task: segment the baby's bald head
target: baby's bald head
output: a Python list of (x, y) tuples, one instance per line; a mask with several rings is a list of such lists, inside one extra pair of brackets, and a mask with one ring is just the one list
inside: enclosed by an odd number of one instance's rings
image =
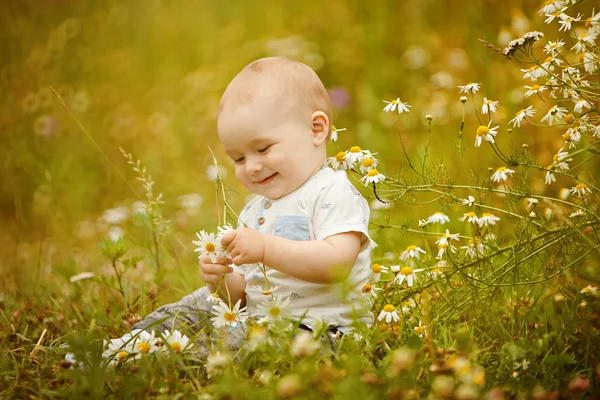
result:
[(279, 105), (279, 110), (286, 110), (295, 114), (308, 117), (314, 112), (321, 111), (326, 114), (329, 120), (329, 135), (331, 131), (331, 104), (329, 96), (323, 84), (315, 72), (309, 67), (303, 63), (280, 57), (269, 57), (257, 60), (246, 66), (229, 84), (222, 97), (220, 104), (218, 118), (226, 117), (230, 113), (235, 113), (236, 107), (246, 105), (258, 100), (271, 101)]

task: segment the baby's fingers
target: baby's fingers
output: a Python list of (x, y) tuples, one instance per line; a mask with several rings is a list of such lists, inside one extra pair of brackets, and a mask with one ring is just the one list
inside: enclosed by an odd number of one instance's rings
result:
[(201, 268), (204, 273), (207, 274), (223, 275), (224, 274), (233, 272), (233, 268), (227, 265), (219, 264), (212, 264), (208, 263), (210, 264), (201, 264)]
[(200, 263), (203, 264), (209, 264), (216, 265), (220, 264), (224, 265), (228, 265), (233, 263), (232, 259), (228, 257), (217, 256), (216, 261), (217, 262), (213, 264), (209, 256), (205, 256), (200, 259)]

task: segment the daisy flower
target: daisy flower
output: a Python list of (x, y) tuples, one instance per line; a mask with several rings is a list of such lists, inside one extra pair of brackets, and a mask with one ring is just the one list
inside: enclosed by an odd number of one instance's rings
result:
[(240, 308), (241, 303), (241, 299), (238, 300), (233, 309), (230, 309), (229, 306), (222, 302), (213, 306), (212, 309), (213, 317), (210, 318), (215, 327), (219, 328), (227, 326), (231, 328), (236, 328), (244, 323), (248, 315), (246, 307)]
[(386, 304), (381, 312), (378, 317), (378, 321), (381, 321), (385, 319), (385, 323), (390, 324), (390, 323), (394, 323), (399, 321), (399, 317), (396, 310), (395, 306), (391, 304)]
[(578, 113), (581, 113), (583, 110), (583, 108), (590, 109), (591, 109), (591, 106), (589, 102), (583, 99), (578, 99), (580, 100), (576, 100), (574, 106), (574, 111)]
[(382, 265), (378, 264), (373, 264), (371, 267), (371, 271), (373, 274), (373, 280), (377, 283), (380, 279), (382, 271), (383, 272), (387, 272), (388, 268)]
[(344, 131), (347, 129), (345, 128), (337, 128), (333, 125), (332, 124), (332, 128), (331, 137), (330, 138), (332, 142), (336, 142), (338, 139), (338, 132)]
[(545, 14), (546, 18), (547, 17), (545, 21), (543, 21), (547, 24), (549, 24), (556, 18), (558, 18), (564, 15), (565, 16), (567, 15), (563, 13), (567, 8), (568, 7), (563, 7), (561, 8), (556, 10), (550, 13)]
[(544, 52), (554, 57), (558, 49), (564, 45), (564, 43), (561, 39), (556, 42), (548, 41), (548, 42), (544, 47)]
[(538, 199), (534, 198), (527, 198), (528, 208), (532, 208), (533, 207), (537, 204), (539, 203)]
[(477, 128), (476, 135), (475, 147), (479, 147), (484, 139), (489, 142), (494, 143), (494, 138), (497, 134), (496, 130), (499, 126), (491, 128), (492, 121), (489, 121), (488, 126), (482, 125)]
[(438, 246), (438, 252), (436, 257), (438, 260), (442, 258), (444, 253), (446, 253), (449, 249), (452, 253), (456, 253), (456, 247), (452, 245), (449, 243), (440, 243)]
[(474, 197), (469, 195), (467, 198), (468, 199), (462, 199), (462, 205), (465, 205), (469, 206), (469, 207), (473, 205), (475, 201), (475, 199)]
[(409, 245), (406, 249), (406, 250), (401, 253), (400, 258), (403, 262), (404, 261), (410, 258), (420, 259), (420, 254), (418, 253), (426, 254), (426, 252), (422, 249), (421, 248), (414, 245)]
[(581, 139), (581, 134), (576, 127), (574, 128), (569, 128), (562, 136), (569, 148), (570, 149), (576, 147), (579, 143)]
[(543, 8), (537, 12), (541, 15), (549, 14), (563, 8), (565, 4), (564, 1), (560, 0), (550, 0), (545, 2)]
[(586, 184), (581, 183), (571, 188), (570, 191), (571, 194), (576, 197), (584, 197), (587, 193), (591, 194), (592, 192)]
[(566, 32), (570, 30), (571, 30), (572, 24), (574, 22), (580, 21), (582, 16), (582, 15), (578, 13), (577, 17), (571, 17), (563, 13), (562, 12), (559, 16), (560, 20), (559, 23), (561, 26), (558, 31), (564, 30)]
[(485, 96), (483, 100), (482, 110), (482, 114), (486, 114), (494, 112), (496, 112), (499, 104), (499, 101), (488, 100)]
[(520, 127), (521, 122), (525, 117), (530, 116), (530, 117), (534, 115), (536, 111), (532, 109), (532, 106), (529, 106), (525, 109), (523, 109), (518, 112), (517, 113), (515, 117), (515, 118), (510, 121), (509, 120), (509, 124), (513, 124), (513, 127)]
[[(222, 236), (236, 229), (230, 224), (226, 224), (217, 228), (218, 234), (218, 236)], [(220, 240), (219, 241), (220, 243)]]
[(361, 163), (364, 158), (365, 154), (371, 154), (367, 151), (362, 150), (359, 146), (352, 146), (348, 151), (346, 154), (345, 158), (348, 168), (350, 168), (354, 167), (355, 163), (357, 162)]
[(553, 164), (556, 168), (557, 170), (561, 171), (565, 171), (569, 170), (569, 167), (568, 162), (573, 160), (572, 158), (568, 158), (570, 153), (562, 151), (563, 149), (564, 148), (560, 148), (558, 152), (553, 157)]
[(134, 347), (130, 335), (126, 339), (122, 338), (113, 339), (108, 343), (108, 347), (102, 354), (102, 358), (108, 360), (108, 366), (112, 367), (116, 366), (116, 364), (127, 361), (130, 361), (134, 358), (130, 356), (137, 354), (137, 352)]
[(545, 177), (545, 184), (549, 184), (548, 185), (556, 181), (556, 179), (553, 173), (551, 172), (555, 169), (555, 165), (553, 163), (546, 168), (547, 170)]
[(448, 244), (450, 240), (460, 241), (459, 240), (459, 233), (451, 234), (447, 228), (446, 231), (444, 235), (434, 243), (440, 245), (444, 244)]
[(251, 285), (245, 290), (252, 292), (258, 292), (262, 294), (262, 295), (269, 296), (271, 295), (281, 287), (281, 285), (277, 285), (266, 288), (260, 285)]
[(165, 337), (166, 343), (175, 353), (179, 353), (183, 351), (188, 347), (192, 347), (192, 343), (187, 336), (182, 334), (179, 330), (175, 330), (172, 332), (166, 329), (163, 333), (164, 337)]
[(139, 353), (147, 353), (158, 350), (160, 346), (159, 343), (159, 339), (155, 335), (154, 331), (151, 332), (142, 330), (133, 338), (133, 346), (135, 350)]
[(428, 217), (427, 221), (429, 222), (427, 223), (438, 223), (443, 225), (447, 222), (450, 222), (450, 218), (442, 212), (435, 212), (435, 213)]
[(214, 292), (215, 293), (211, 293), (206, 299), (206, 300), (208, 303), (217, 304), (221, 302), (222, 302), (222, 300), (219, 295), (218, 293)]
[(387, 178), (377, 170), (376, 169), (372, 169), (367, 172), (368, 173), (359, 180), (364, 183), (365, 187), (366, 186), (370, 183), (377, 183), (381, 182)]
[(525, 359), (523, 359), (522, 362), (514, 362), (513, 367), (515, 370), (521, 369), (524, 371), (528, 369), (530, 364), (530, 362)]
[(406, 313), (410, 311), (412, 308), (416, 308), (417, 306), (417, 304), (415, 300), (411, 298), (410, 298), (408, 299), (407, 299), (401, 303), (401, 309), (402, 313)]
[(374, 158), (372, 154), (367, 154), (369, 155), (365, 155), (359, 166), (360, 171), (365, 174), (367, 174), (369, 170), (376, 169), (378, 162), (378, 160)]
[(591, 285), (587, 285), (587, 286), (582, 289), (581, 289), (580, 293), (583, 294), (595, 294), (598, 292), (598, 288)]
[(375, 298), (376, 300), (377, 295), (377, 291), (381, 291), (382, 289), (374, 286), (369, 283), (367, 283), (362, 287), (361, 292), (362, 290), (362, 295), (365, 300), (369, 300), (374, 301)]
[(465, 256), (466, 256), (472, 259), (478, 258), (478, 257), (484, 255), (485, 245), (478, 240), (470, 239), (468, 242), (467, 246), (461, 246), (460, 249), (465, 250)]
[(194, 251), (199, 253), (198, 257), (201, 258), (208, 255), (212, 263), (216, 263), (217, 256), (219, 255), (222, 249), (220, 244), (220, 240), (217, 240), (217, 236), (213, 233), (206, 233), (203, 229), (202, 231), (195, 233), (199, 240), (197, 241), (192, 241), (192, 243), (198, 246)]
[(383, 102), (388, 104), (384, 107), (384, 112), (392, 112), (397, 110), (400, 115), (404, 112), (409, 112), (409, 111), (408, 107), (412, 107), (406, 103), (401, 101), (399, 97), (395, 100), (391, 101), (392, 102), (383, 100)]
[(521, 72), (524, 72), (523, 79), (529, 79), (532, 81), (536, 81), (541, 77), (547, 75), (547, 73), (544, 69), (537, 65), (534, 65), (526, 69), (521, 69)]
[(395, 283), (400, 285), (406, 280), (408, 287), (412, 287), (415, 281), (417, 280), (416, 273), (424, 270), (422, 269), (413, 269), (409, 266), (404, 266), (397, 274), (393, 281)]
[(507, 181), (509, 175), (512, 175), (515, 171), (506, 167), (500, 167), (492, 174), (491, 179), (492, 182), (503, 182)]
[(541, 121), (543, 122), (547, 121), (550, 126), (554, 124), (554, 119), (559, 120), (565, 116), (568, 112), (566, 108), (555, 105), (548, 110), (548, 111)]
[(415, 333), (420, 337), (422, 338), (425, 336), (426, 332), (426, 326), (423, 326), (421, 321), (419, 321), (419, 325), (414, 328)]
[(469, 93), (473, 94), (477, 92), (480, 88), (481, 83), (475, 83), (471, 82), (466, 85), (462, 86), (458, 86), (459, 90), (459, 93), (465, 93), (469, 94)]
[(478, 218), (478, 225), (481, 227), (486, 226), (493, 225), (497, 224), (495, 223), (500, 220), (500, 218), (492, 214), (488, 213), (483, 213), (481, 217)]
[(290, 301), (289, 297), (283, 299), (280, 297), (274, 297), (273, 299), (263, 302), (256, 307), (262, 311), (268, 317), (274, 320), (280, 319), (286, 315), (285, 308), (289, 305)]
[(475, 213), (476, 212), (468, 212), (463, 215), (463, 217), (459, 218), (460, 223), (461, 222), (464, 222), (466, 219), (468, 223), (478, 223), (479, 219)]
[(526, 90), (527, 88), (528, 90), (525, 94), (525, 96), (526, 98), (532, 95), (533, 94), (537, 94), (542, 92), (547, 89), (545, 86), (541, 86), (536, 84), (537, 85), (529, 86), (525, 86)]
[(333, 157), (329, 157), (327, 161), (327, 164), (331, 166), (333, 170), (345, 170), (349, 168), (349, 166), (346, 160), (347, 152), (339, 152)]

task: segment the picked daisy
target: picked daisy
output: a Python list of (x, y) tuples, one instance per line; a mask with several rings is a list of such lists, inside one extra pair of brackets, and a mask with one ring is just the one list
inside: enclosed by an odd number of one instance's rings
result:
[(163, 333), (167, 345), (176, 353), (180, 353), (193, 345), (187, 336), (183, 334), (179, 331), (175, 330), (171, 332), (169, 330), (165, 330)]
[(280, 289), (281, 285), (270, 286), (266, 288), (261, 285), (250, 285), (247, 289), (247, 291), (256, 292), (263, 294), (261, 295), (269, 296), (273, 295), (273, 293), (279, 289)]
[(381, 312), (378, 317), (378, 321), (386, 320), (385, 321), (386, 324), (394, 323), (399, 321), (399, 317), (396, 310), (395, 306), (391, 304), (386, 304), (383, 308)]
[(552, 126), (554, 122), (555, 118), (557, 121), (563, 118), (568, 112), (566, 108), (555, 105), (548, 110), (548, 111), (541, 121), (543, 122), (547, 121), (550, 126)]
[(363, 161), (365, 154), (369, 154), (371, 153), (366, 150), (362, 150), (359, 146), (353, 146), (347, 151), (345, 159), (348, 168), (353, 168), (356, 163), (357, 162), (361, 163)]
[(413, 245), (410, 245), (401, 253), (400, 258), (403, 262), (404, 261), (410, 258), (415, 259), (420, 259), (420, 253), (425, 254), (427, 253), (424, 250), (417, 246)]
[(365, 187), (366, 186), (370, 183), (378, 183), (383, 181), (387, 178), (377, 170), (376, 169), (372, 169), (368, 171), (366, 175), (361, 178), (360, 181), (364, 183)]
[(481, 83), (475, 83), (471, 82), (466, 85), (462, 86), (458, 86), (459, 90), (460, 88), (459, 93), (465, 93), (469, 94), (469, 93), (473, 94), (480, 90), (480, 87)]
[(335, 170), (345, 170), (349, 169), (349, 165), (346, 159), (347, 153), (347, 151), (343, 152), (338, 152), (335, 156), (331, 157), (328, 158), (327, 163), (329, 165)]
[(280, 319), (286, 315), (286, 311), (285, 308), (290, 304), (290, 298), (288, 297), (284, 299), (280, 297), (274, 297), (273, 299), (263, 302), (256, 307), (263, 312), (266, 316), (273, 320), (277, 320)]
[(393, 282), (400, 285), (406, 280), (408, 287), (413, 287), (415, 281), (417, 280), (416, 273), (424, 270), (422, 269), (414, 269), (409, 266), (405, 266), (397, 273)]
[(219, 238), (213, 233), (206, 233), (203, 229), (202, 231), (195, 233), (199, 240), (197, 241), (192, 241), (192, 243), (198, 246), (194, 251), (199, 253), (198, 257), (201, 258), (208, 255), (210, 259), (213, 264), (217, 262), (217, 257), (223, 250), (220, 244)]
[(497, 134), (497, 130), (499, 126), (491, 128), (492, 121), (489, 121), (488, 126), (482, 125), (477, 128), (476, 135), (475, 147), (480, 147), (484, 139), (489, 142), (494, 143), (494, 138)]
[(382, 265), (378, 264), (372, 264), (371, 267), (371, 271), (373, 275), (373, 280), (377, 283), (380, 279), (382, 271), (383, 272), (387, 272), (388, 268)]
[(218, 293), (214, 292), (215, 293), (211, 293), (206, 299), (206, 300), (208, 303), (217, 304), (221, 302), (222, 302), (222, 300), (219, 295)]
[(468, 212), (463, 215), (463, 217), (459, 218), (460, 223), (461, 222), (464, 222), (466, 219), (468, 223), (478, 223), (479, 219), (475, 213), (476, 212)]
[(409, 112), (409, 111), (408, 107), (412, 107), (406, 103), (401, 101), (399, 97), (397, 99), (390, 102), (390, 101), (383, 100), (383, 102), (387, 104), (384, 108), (385, 113), (386, 112), (392, 112), (397, 110), (400, 115), (404, 112)]
[(428, 223), (438, 223), (443, 225), (444, 224), (448, 222), (449, 223), (450, 222), (450, 218), (442, 212), (435, 212), (435, 213), (428, 217)]
[(571, 188), (570, 191), (571, 194), (576, 197), (583, 197), (587, 194), (591, 194), (592, 193), (591, 189), (585, 184), (581, 183)]
[(382, 289), (375, 286), (369, 283), (367, 283), (361, 288), (363, 298), (366, 300), (375, 301), (373, 300), (377, 298), (377, 291), (381, 291)]
[(492, 174), (491, 179), (492, 182), (503, 182), (507, 181), (508, 177), (514, 173), (515, 171), (506, 167), (500, 167)]
[(365, 155), (359, 166), (360, 171), (365, 174), (367, 174), (370, 170), (375, 169), (376, 169), (378, 163), (378, 159), (374, 158), (372, 154), (367, 154), (369, 155)]
[(509, 120), (509, 124), (513, 124), (513, 127), (520, 127), (520, 123), (527, 117), (529, 116), (530, 117), (534, 115), (536, 111), (531, 107), (533, 106), (529, 106), (525, 109), (523, 109), (518, 112), (517, 113), (515, 117), (510, 122)]
[(233, 308), (229, 308), (229, 306), (223, 302), (220, 303), (213, 306), (212, 311), (214, 316), (210, 318), (215, 327), (219, 328), (223, 327), (236, 328), (244, 323), (248, 315), (245, 307), (240, 309), (241, 303), (241, 299), (239, 299)]
[(468, 199), (462, 199), (462, 205), (473, 206), (474, 203), (476, 199), (472, 196), (469, 195), (467, 198)]
[(478, 218), (478, 225), (481, 227), (486, 226), (493, 225), (497, 224), (495, 223), (500, 220), (500, 218), (490, 213), (483, 213), (481, 217)]
[(482, 114), (491, 114), (492, 112), (496, 112), (499, 105), (499, 101), (488, 100), (485, 96), (483, 100), (482, 110)]
[(344, 131), (347, 129), (345, 128), (336, 128), (333, 124), (332, 126), (332, 130), (330, 138), (332, 142), (336, 142), (338, 139), (338, 132)]

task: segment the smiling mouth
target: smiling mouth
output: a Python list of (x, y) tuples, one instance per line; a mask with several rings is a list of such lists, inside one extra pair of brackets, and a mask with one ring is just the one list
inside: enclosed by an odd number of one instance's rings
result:
[(278, 173), (275, 173), (270, 176), (262, 180), (258, 181), (257, 181), (254, 183), (261, 184), (266, 184), (272, 181), (273, 179), (277, 174)]

